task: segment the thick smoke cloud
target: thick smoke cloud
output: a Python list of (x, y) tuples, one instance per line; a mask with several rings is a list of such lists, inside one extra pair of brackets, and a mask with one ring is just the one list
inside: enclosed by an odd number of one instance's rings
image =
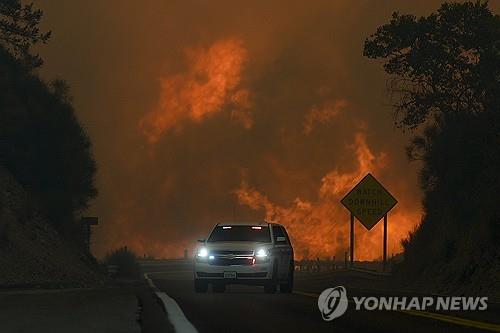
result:
[[(177, 256), (194, 246), (196, 238), (205, 237), (215, 222), (233, 220), (277, 219), (288, 225), (300, 256), (337, 256), (347, 249), (348, 214), (338, 201), (344, 192), (369, 170), (398, 198), (399, 203), (389, 218), (389, 250), (394, 253), (400, 250), (399, 240), (420, 221), (420, 195), (416, 181), (418, 165), (409, 164), (403, 152), (408, 137), (395, 128), (385, 92), (385, 77), (379, 65), (362, 57), (363, 41), (396, 10), (426, 15), (439, 6), (439, 2), (351, 1), (259, 1), (245, 2), (223, 1), (157, 1), (145, 3), (135, 1), (69, 2), (42, 2), (38, 4), (45, 12), (45, 27), (54, 30), (54, 39), (40, 51), (46, 61), (42, 73), (46, 78), (63, 77), (70, 83), (79, 116), (92, 138), (99, 167), (98, 182), (100, 196), (87, 213), (101, 217), (94, 238), (93, 250), (98, 256), (118, 246), (129, 245), (138, 252), (163, 256)], [(381, 230), (378, 225), (368, 234), (358, 225), (357, 251), (364, 260), (381, 255)]]
[(247, 59), (247, 54), (242, 41), (229, 39), (217, 41), (206, 50), (186, 50), (186, 55), (188, 66), (185, 73), (173, 75), (161, 80), (160, 91), (160, 100), (155, 109), (142, 118), (140, 124), (150, 143), (156, 143), (161, 136), (168, 133), (173, 129), (181, 131), (183, 120), (188, 119), (196, 123), (200, 123), (206, 118), (215, 113), (222, 111), (225, 104), (230, 104), (234, 109), (232, 116), (236, 119), (241, 120), (246, 128), (252, 128), (252, 119), (248, 116), (244, 117), (240, 115), (247, 115), (246, 110), (250, 108), (249, 93), (247, 89), (239, 89), (242, 68)]

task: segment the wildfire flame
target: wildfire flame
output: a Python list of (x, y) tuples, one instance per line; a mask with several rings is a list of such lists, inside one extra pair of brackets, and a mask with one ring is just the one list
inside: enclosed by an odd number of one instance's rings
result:
[[(322, 178), (321, 185), (318, 191), (318, 199), (313, 202), (297, 198), (289, 207), (283, 207), (274, 203), (264, 194), (253, 188), (243, 179), (240, 186), (235, 192), (240, 204), (246, 205), (252, 209), (265, 211), (265, 220), (275, 221), (284, 224), (288, 230), (298, 258), (330, 258), (335, 255), (340, 259), (349, 248), (349, 213), (340, 203), (341, 198), (369, 172), (380, 174), (387, 166), (385, 153), (381, 153), (376, 156), (370, 150), (366, 142), (366, 135), (362, 132), (358, 132), (355, 136), (355, 143), (354, 148), (357, 161), (357, 168), (350, 172), (331, 171)], [(355, 260), (372, 260), (381, 257), (382, 251), (382, 234), (381, 223), (368, 232), (357, 222), (355, 233)], [(400, 241), (412, 230), (418, 221), (418, 213), (404, 212), (396, 208), (390, 215), (389, 232), (389, 244), (388, 249), (392, 255), (401, 251)]]
[(233, 107), (232, 118), (242, 123), (245, 128), (250, 128), (253, 123), (248, 111), (251, 105), (249, 91), (241, 86), (241, 79), (242, 71), (248, 57), (242, 41), (237, 39), (224, 39), (214, 43), (207, 49), (186, 50), (187, 66), (187, 72), (170, 76), (161, 79), (161, 88), (159, 101), (156, 107), (142, 118), (139, 125), (150, 143), (156, 143), (163, 134), (170, 130), (181, 130), (182, 122), (188, 120), (195, 122), (200, 122), (210, 116), (223, 110), (224, 105)]

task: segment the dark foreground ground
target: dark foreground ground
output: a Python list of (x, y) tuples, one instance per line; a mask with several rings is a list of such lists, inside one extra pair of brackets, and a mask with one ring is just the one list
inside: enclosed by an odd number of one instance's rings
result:
[(114, 288), (46, 290), (27, 290), (5, 291), (0, 292), (0, 332), (5, 333), (85, 333), (89, 332), (102, 333), (138, 333), (142, 330), (136, 321), (137, 301), (135, 288), (123, 287), (112, 287)]
[(378, 296), (382, 295), (411, 296), (416, 293), (399, 291), (388, 276), (353, 270), (339, 270), (331, 272), (296, 272), (295, 294), (265, 294), (262, 287), (242, 286), (229, 286), (225, 293), (196, 294), (193, 290), (191, 262), (177, 260), (142, 262), (142, 270), (148, 278), (141, 282), (93, 289), (35, 290), (0, 290), (0, 333), (56, 333), (60, 332), (125, 333), (149, 333), (170, 332), (185, 333), (208, 332), (390, 332), (473, 332), (500, 331), (500, 312), (498, 304), (490, 304), (487, 311), (435, 313), (431, 312), (373, 311), (356, 311), (350, 302), (347, 311), (343, 316), (330, 322), (323, 321), (317, 306), (318, 294), (325, 289), (341, 285), (346, 287), (348, 296)]
[[(347, 288), (348, 296), (411, 295), (392, 289), (385, 276), (374, 275), (356, 271), (342, 271), (319, 273), (296, 273), (296, 294), (264, 294), (261, 287), (239, 286), (231, 286), (222, 294), (217, 293), (195, 294), (193, 290), (191, 263), (179, 261), (169, 262), (147, 263), (143, 267), (159, 290), (166, 293), (177, 302), (189, 322), (200, 332), (376, 332), (484, 332), (485, 324), (500, 324), (500, 313), (497, 306), (491, 305), (487, 312), (458, 312), (437, 314), (437, 320), (434, 313), (417, 313), (386, 311), (355, 311), (354, 304), (350, 304), (347, 313), (331, 322), (324, 322), (317, 307), (317, 295), (326, 288), (342, 285)], [(500, 325), (489, 325), (488, 330), (500, 331)]]

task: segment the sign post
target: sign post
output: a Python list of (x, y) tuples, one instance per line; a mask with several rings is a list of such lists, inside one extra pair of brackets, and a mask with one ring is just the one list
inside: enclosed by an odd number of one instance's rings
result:
[(387, 212), (384, 216), (384, 221), (383, 240), (383, 268), (384, 272), (386, 270), (387, 252), (387, 222), (388, 224)]
[(387, 256), (387, 232), (388, 222), (387, 213), (396, 205), (397, 201), (375, 178), (374, 176), (369, 173), (340, 201), (351, 213), (350, 228), (350, 263), (352, 268), (354, 261), (354, 219), (355, 217), (364, 225), (367, 230), (371, 230), (383, 216), (384, 220), (383, 251), (383, 263), (385, 271)]
[(98, 224), (98, 217), (81, 217), (81, 221), (82, 239), (85, 246), (88, 252), (89, 251), (90, 253), (90, 246), (91, 230), (91, 226), (99, 225)]
[(354, 216), (351, 212), (350, 217), (350, 265), (351, 269), (353, 267), (354, 253)]

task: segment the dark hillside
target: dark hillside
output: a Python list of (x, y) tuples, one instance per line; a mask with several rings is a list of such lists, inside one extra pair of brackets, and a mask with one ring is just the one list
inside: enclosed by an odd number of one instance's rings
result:
[(0, 168), (0, 287), (27, 286), (57, 287), (62, 286), (86, 286), (99, 284), (104, 281), (104, 275), (100, 272), (94, 259), (76, 246), (63, 239), (55, 229), (44, 218), (39, 212), (36, 205), (30, 196), (13, 178), (4, 168)]

